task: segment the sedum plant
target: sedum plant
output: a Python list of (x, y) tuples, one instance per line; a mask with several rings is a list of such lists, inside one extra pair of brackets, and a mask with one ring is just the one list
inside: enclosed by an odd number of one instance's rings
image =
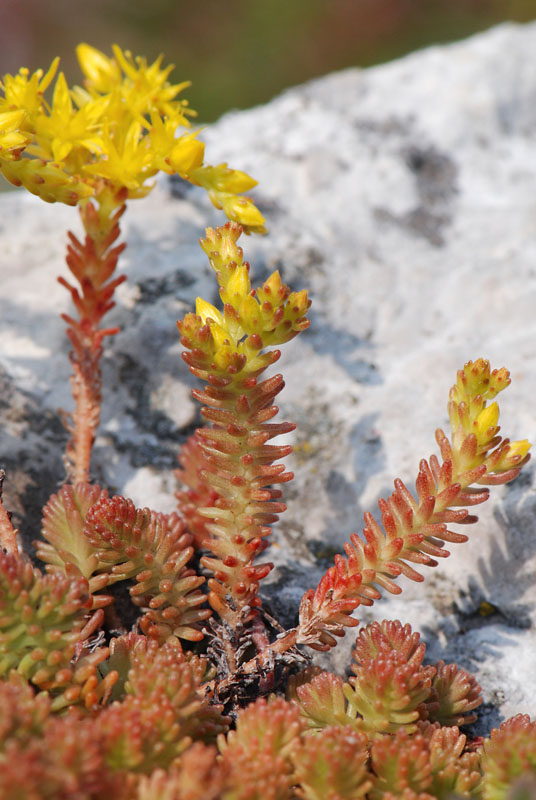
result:
[[(0, 502), (0, 796), (6, 800), (72, 798), (83, 800), (330, 800), (473, 797), (488, 800), (534, 796), (536, 781), (536, 723), (519, 714), (482, 741), (461, 730), (475, 720), (482, 693), (474, 678), (455, 664), (428, 664), (419, 634), (396, 619), (359, 628), (348, 679), (311, 665), (310, 651), (332, 649), (348, 627), (356, 627), (360, 605), (370, 606), (383, 592), (400, 593), (399, 576), (422, 582), (421, 569), (450, 554), (444, 546), (468, 540), (450, 526), (477, 522), (470, 508), (487, 500), (490, 486), (514, 480), (528, 460), (529, 443), (499, 436), (497, 395), (510, 383), (508, 372), (478, 358), (459, 371), (448, 401), (451, 433), (435, 432), (440, 455), (421, 461), (414, 493), (398, 480), (390, 497), (379, 502), (381, 524), (367, 512), (362, 535), (354, 534), (317, 585), (303, 595), (296, 627), (286, 631), (263, 607), (260, 584), (273, 567), (264, 557), (272, 526), (285, 509), (280, 486), (293, 478), (281, 461), (292, 448), (270, 442), (295, 426), (275, 421), (283, 377), (270, 371), (285, 344), (308, 327), (308, 293), (290, 291), (277, 271), (255, 289), (239, 241), (242, 232), (263, 232), (263, 216), (243, 193), (255, 184), (244, 172), (204, 164), (203, 144), (189, 128), (190, 109), (179, 96), (186, 84), (172, 84), (160, 58), (151, 64), (115, 47), (111, 58), (84, 44), (77, 49), (85, 86), (69, 88), (55, 60), (48, 71), (4, 76), (0, 104), (0, 168), (6, 177), (44, 199), (78, 205), (86, 236), (83, 243), (71, 234), (66, 260), (77, 286), (68, 285), (76, 316), (63, 315), (72, 347), (74, 413), (66, 416), (65, 482), (45, 505), (36, 567), (22, 550), (8, 510)], [(207, 232), (201, 242), (220, 290), (220, 307), (198, 298), (195, 310), (178, 323), (186, 366), (203, 383), (193, 392), (206, 422), (181, 448), (177, 512), (168, 515), (136, 505), (91, 481), (90, 458), (100, 414), (102, 340), (118, 330), (100, 325), (113, 304), (117, 262), (124, 245), (115, 245), (125, 204), (148, 193), (149, 180), (160, 170), (203, 186), (231, 221)], [(134, 627), (123, 618), (112, 588), (124, 580), (137, 615)], [(44, 95), (55, 79), (51, 100)]]

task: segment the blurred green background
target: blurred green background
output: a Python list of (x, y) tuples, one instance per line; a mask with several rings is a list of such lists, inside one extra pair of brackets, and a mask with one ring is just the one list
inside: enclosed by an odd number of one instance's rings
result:
[(190, 79), (194, 84), (186, 95), (204, 123), (215, 119), (229, 109), (248, 107), (268, 100), (286, 87), (347, 66), (366, 66), (395, 58), (425, 45), (462, 38), (506, 20), (525, 22), (536, 18), (536, 0), (89, 0), (0, 0), (0, 74), (17, 71), (20, 66), (46, 68), (58, 53), (70, 83), (80, 81), (73, 47), (83, 40), (109, 53), (112, 42), (152, 59), (162, 52), (177, 68), (172, 77), (175, 81)]

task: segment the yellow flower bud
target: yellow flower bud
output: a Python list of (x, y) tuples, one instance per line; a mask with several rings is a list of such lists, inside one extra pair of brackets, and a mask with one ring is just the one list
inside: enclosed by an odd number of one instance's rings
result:
[(226, 328), (216, 322), (210, 325), (210, 329), (217, 352), (218, 351), (225, 347), (228, 350), (230, 343), (230, 336), (229, 332)]
[(499, 418), (499, 407), (496, 401), (491, 404), (491, 405), (483, 409), (478, 415), (475, 421), (475, 433), (480, 444), (493, 437)]
[(226, 164), (220, 166), (226, 169), (221, 172), (215, 188), (220, 191), (236, 194), (240, 194), (251, 189), (257, 185), (257, 181), (245, 173), (239, 170), (235, 170), (228, 168)]
[(516, 462), (522, 461), (525, 457), (530, 449), (532, 445), (529, 441), (525, 439), (526, 440), (517, 440), (509, 443), (508, 459), (513, 460), (514, 458)]
[(264, 217), (249, 198), (221, 192), (209, 193), (214, 203), (214, 195), (217, 202), (223, 209), (227, 217), (231, 220), (235, 221), (248, 228), (256, 230), (258, 232), (264, 232)]
[(311, 304), (309, 300), (307, 290), (302, 290), (298, 292), (293, 292), (289, 295), (287, 303), (288, 307), (292, 309), (292, 313), (293, 317), (300, 317), (307, 311)]
[(186, 134), (180, 137), (170, 153), (169, 160), (170, 164), (177, 173), (181, 174), (187, 174), (191, 171), (201, 166), (203, 162), (205, 145), (196, 138), (196, 133), (192, 134)]
[(232, 274), (226, 286), (226, 293), (229, 302), (233, 305), (237, 305), (236, 300), (240, 300), (249, 294), (251, 287), (248, 270), (244, 265), (236, 268)]
[(2, 163), (2, 173), (14, 186), (23, 186), (29, 191), (47, 202), (60, 202), (70, 205), (76, 205), (80, 199), (92, 195), (94, 190), (90, 185), (80, 182), (75, 178), (68, 175), (58, 165), (50, 163), (44, 163), (36, 159), (21, 159)]
[(256, 332), (262, 326), (258, 326), (261, 319), (260, 307), (256, 299), (250, 295), (247, 295), (243, 300), (238, 310), (245, 329), (249, 332)]
[(279, 292), (282, 286), (281, 276), (278, 270), (275, 270), (264, 283), (262, 287), (262, 294), (267, 296), (265, 297), (270, 300), (272, 304), (278, 303)]
[(490, 462), (489, 469), (492, 474), (497, 473), (506, 472), (517, 467), (522, 464), (531, 446), (528, 440), (517, 440), (501, 447), (495, 458), (491, 455), (489, 461)]
[(207, 190), (216, 193), (225, 193), (234, 194), (241, 193), (250, 189), (257, 185), (258, 182), (242, 171), (230, 169), (225, 162), (217, 166), (206, 165), (193, 176), (193, 180)]

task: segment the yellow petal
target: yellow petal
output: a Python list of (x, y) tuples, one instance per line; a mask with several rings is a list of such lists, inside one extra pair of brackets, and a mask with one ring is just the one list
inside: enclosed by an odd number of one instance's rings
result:
[(475, 422), (475, 433), (480, 443), (482, 439), (489, 438), (490, 428), (492, 432), (490, 436), (494, 436), (494, 430), (497, 425), (499, 417), (499, 407), (496, 401), (491, 404), (491, 405), (483, 409), (478, 415)]
[(68, 86), (63, 71), (58, 76), (54, 90), (53, 99), (53, 113), (57, 113), (66, 118), (72, 113), (72, 103)]
[(213, 305), (199, 296), (196, 300), (196, 314), (206, 323), (209, 318), (221, 325), (223, 324), (223, 319), (221, 313)]
[(60, 57), (56, 57), (52, 62), (50, 67), (46, 74), (41, 79), (39, 83), (39, 92), (44, 93), (52, 81), (56, 73), (60, 61)]
[(121, 79), (120, 69), (114, 59), (110, 59), (105, 54), (93, 47), (85, 43), (80, 43), (76, 49), (77, 57), (82, 71), (92, 86), (95, 90), (103, 93), (109, 91), (114, 84), (118, 84)]

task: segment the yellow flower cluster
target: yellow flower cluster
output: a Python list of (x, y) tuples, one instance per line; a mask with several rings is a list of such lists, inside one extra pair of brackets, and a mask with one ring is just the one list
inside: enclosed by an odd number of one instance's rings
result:
[(181, 332), (189, 341), (191, 347), (196, 347), (208, 357), (214, 370), (234, 374), (238, 371), (253, 373), (267, 365), (268, 361), (259, 353), (263, 348), (283, 344), (310, 325), (305, 316), (310, 304), (306, 291), (292, 292), (281, 280), (279, 272), (274, 272), (260, 288), (252, 290), (248, 263), (243, 261), (243, 250), (236, 244), (242, 230), (238, 225), (228, 223), (222, 227), (207, 230), (205, 239), (201, 241), (201, 246), (208, 256), (218, 280), (223, 311), (198, 296), (196, 303), (196, 315), (188, 314), (181, 325)]
[[(151, 64), (114, 45), (112, 59), (85, 43), (77, 47), (78, 60), (85, 79), (83, 87), (69, 88), (63, 72), (57, 74), (59, 59), (55, 59), (45, 75), (41, 69), (31, 74), (24, 67), (15, 75), (5, 75), (0, 84), (0, 169), (6, 178), (15, 185), (21, 185), (48, 202), (60, 201), (74, 206), (84, 197), (96, 195), (105, 187), (107, 192), (125, 192), (128, 198), (144, 197), (153, 187), (148, 181), (160, 171), (179, 175), (184, 179), (205, 188), (215, 206), (223, 209), (228, 218), (241, 224), (249, 231), (264, 232), (264, 219), (250, 199), (241, 195), (257, 183), (247, 175), (222, 164), (216, 167), (204, 164), (204, 145), (197, 137), (197, 132), (180, 130), (190, 128), (189, 117), (196, 115), (180, 95), (190, 82), (174, 84), (167, 81), (173, 66), (162, 67), (161, 55)], [(55, 79), (50, 103), (45, 98), (45, 93)]]
[[(462, 442), (464, 438), (471, 434), (476, 437), (476, 450), (479, 462), (483, 462), (488, 451), (500, 443), (498, 420), (499, 420), (499, 407), (496, 401), (487, 406), (487, 400), (492, 400), (511, 383), (509, 373), (505, 368), (491, 371), (489, 362), (484, 359), (478, 359), (474, 362), (469, 362), (458, 372), (457, 381), (450, 391), (448, 408), (450, 421), (455, 440)], [(525, 458), (531, 446), (527, 439), (509, 442), (498, 461), (494, 459), (493, 470), (499, 472), (512, 468)]]

